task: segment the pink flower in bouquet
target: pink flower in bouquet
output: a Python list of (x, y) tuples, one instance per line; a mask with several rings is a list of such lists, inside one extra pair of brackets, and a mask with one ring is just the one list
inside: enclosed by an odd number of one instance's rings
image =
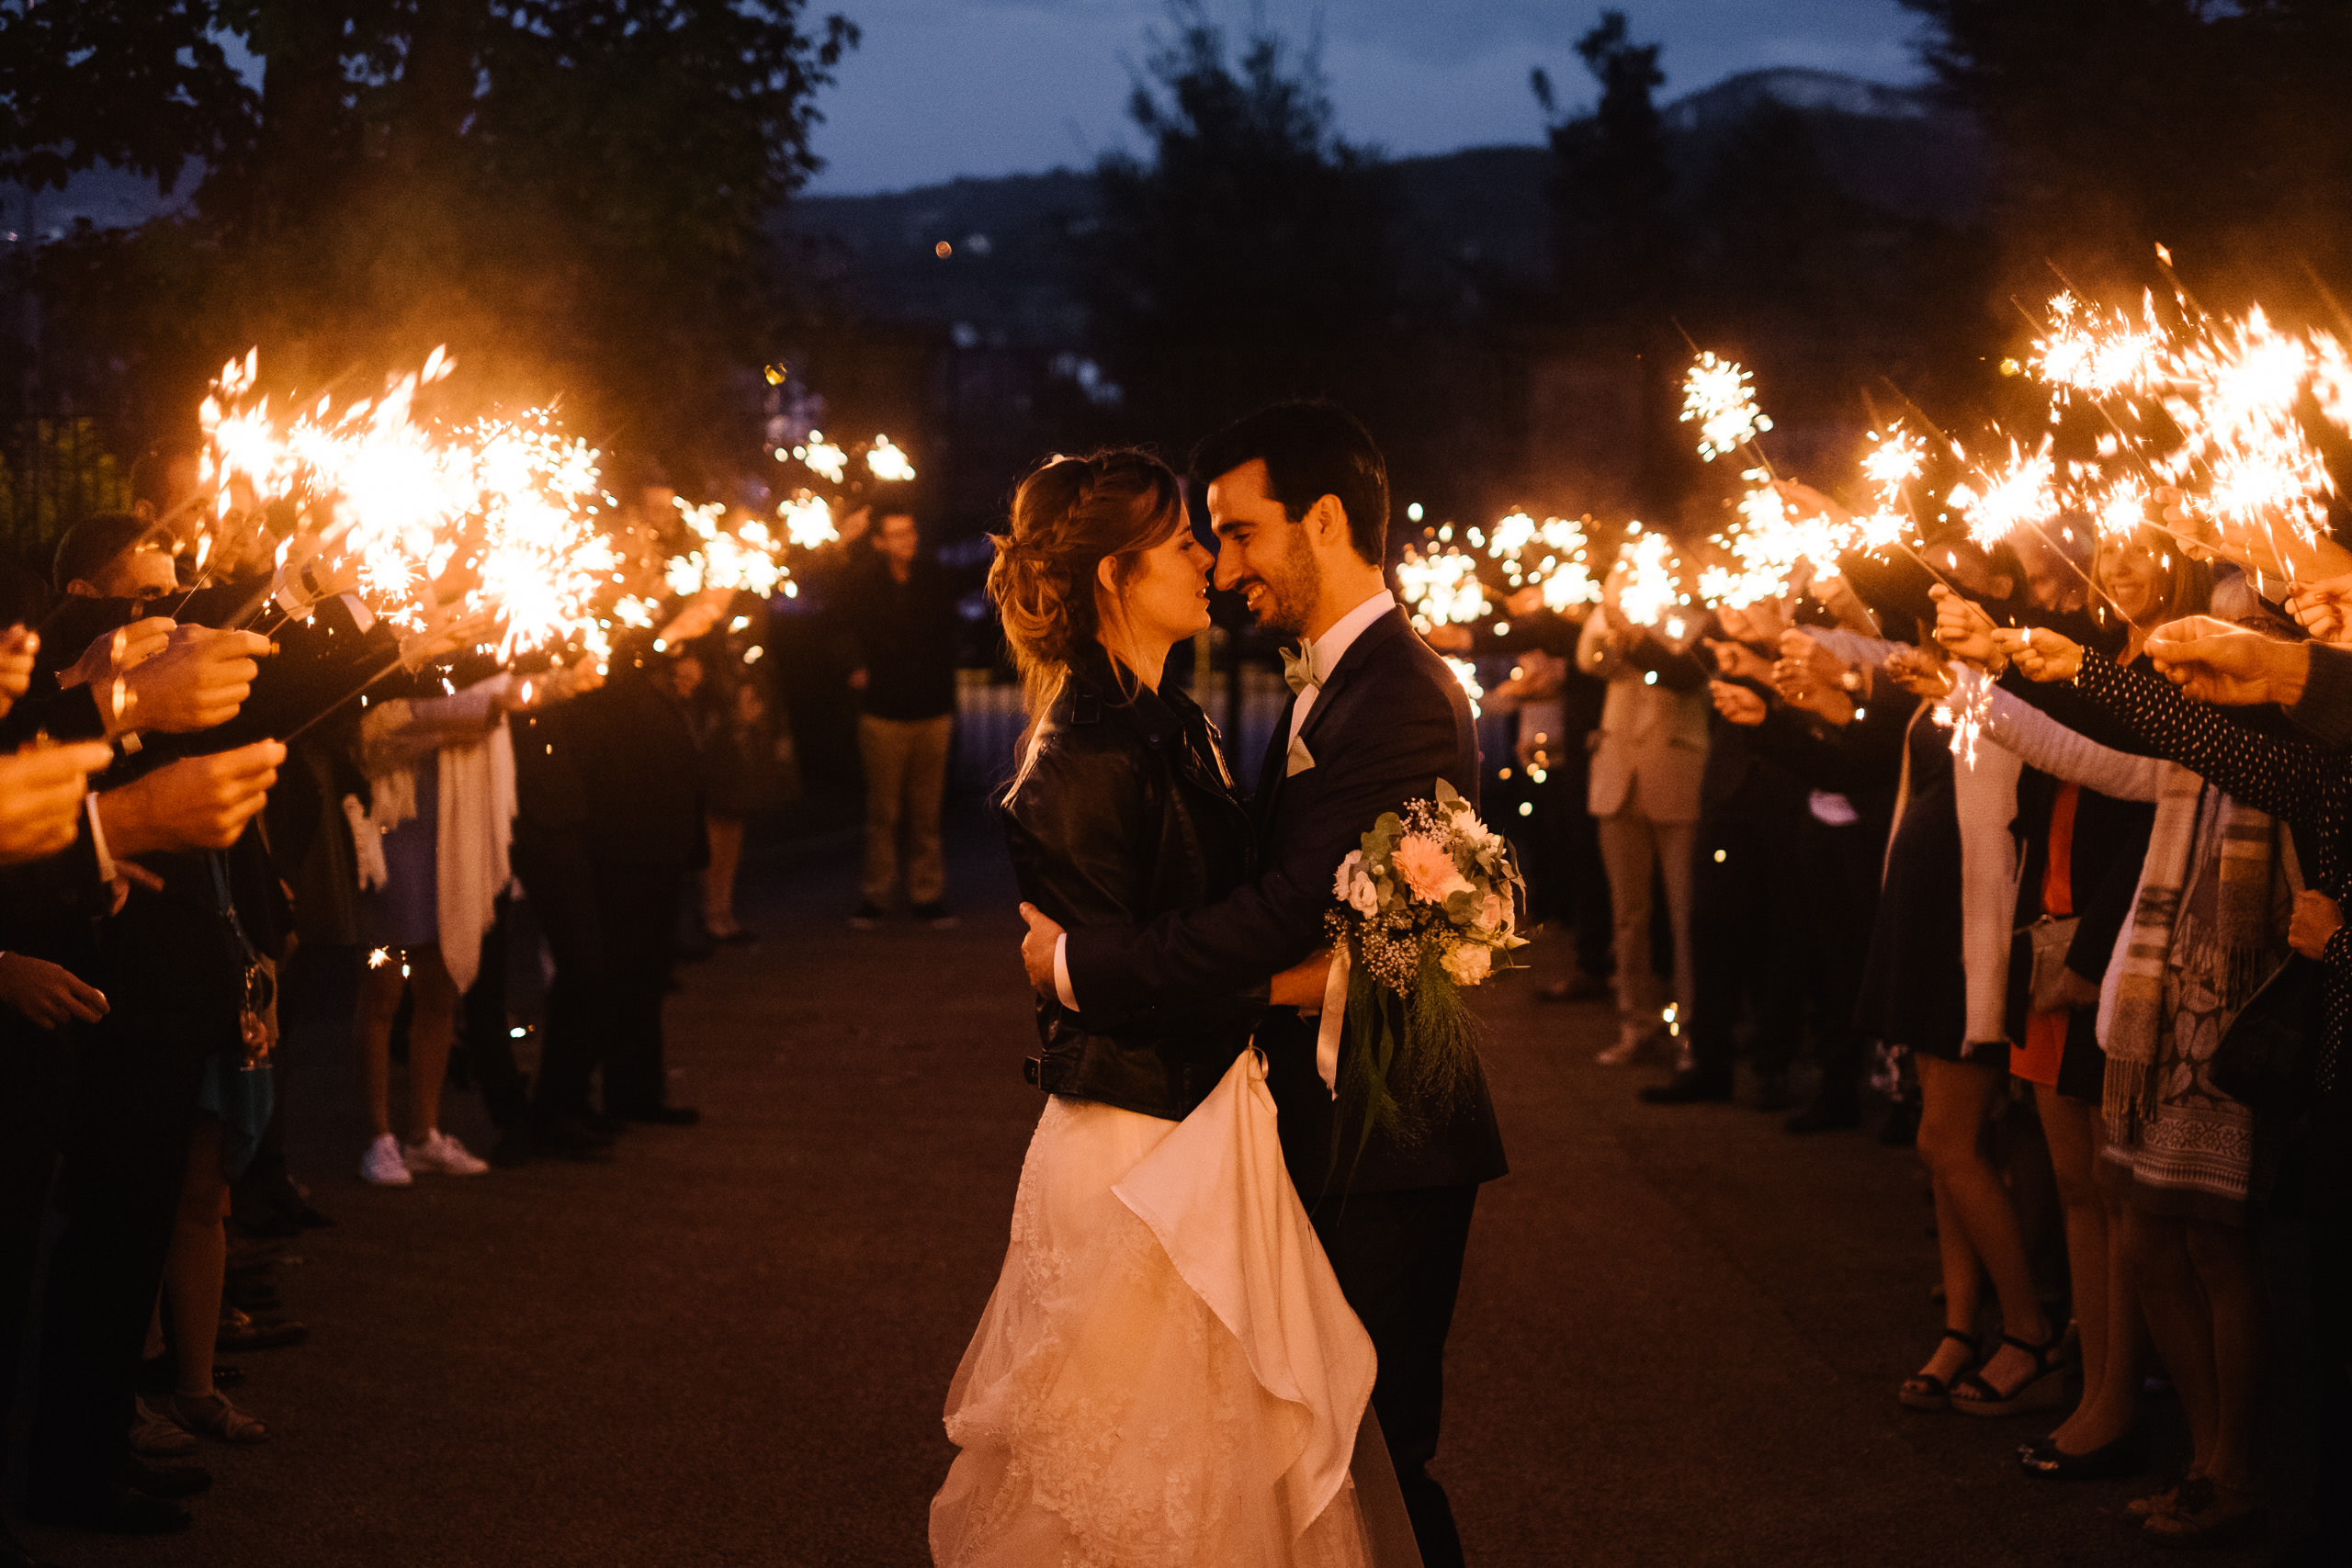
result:
[(1409, 835), (1403, 838), (1392, 853), (1392, 865), (1416, 896), (1432, 904), (1442, 905), (1453, 893), (1472, 890), (1472, 885), (1460, 874), (1449, 853), (1440, 842), (1420, 835)]

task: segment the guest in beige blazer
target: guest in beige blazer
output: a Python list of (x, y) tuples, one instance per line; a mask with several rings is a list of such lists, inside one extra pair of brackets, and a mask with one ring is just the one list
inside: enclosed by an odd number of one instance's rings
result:
[(1673, 937), (1675, 1029), (1687, 1024), (1694, 1003), (1690, 912), (1693, 857), (1709, 742), (1709, 701), (1706, 671), (1687, 650), (1696, 617), (1683, 638), (1672, 641), (1624, 619), (1612, 592), (1584, 626), (1577, 649), (1579, 668), (1609, 682), (1600, 726), (1592, 734), (1588, 806), (1595, 820), (1612, 904), (1619, 1029), (1616, 1043), (1598, 1055), (1603, 1065), (1623, 1065), (1668, 1033), (1650, 952), (1653, 867), (1661, 870)]

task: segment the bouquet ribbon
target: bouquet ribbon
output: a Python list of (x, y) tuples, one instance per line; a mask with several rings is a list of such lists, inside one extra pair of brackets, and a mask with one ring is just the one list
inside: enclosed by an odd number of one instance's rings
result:
[(1335, 1100), (1339, 1050), (1344, 1026), (1351, 970), (1350, 950), (1346, 942), (1334, 943), (1323, 998), (1316, 1050), (1317, 1070)]

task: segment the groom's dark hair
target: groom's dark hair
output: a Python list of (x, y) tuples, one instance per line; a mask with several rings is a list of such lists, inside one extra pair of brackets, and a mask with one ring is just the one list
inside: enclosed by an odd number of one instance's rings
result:
[(1329, 400), (1295, 400), (1276, 404), (1247, 416), (1199, 443), (1189, 462), (1193, 484), (1200, 489), (1253, 460), (1265, 460), (1269, 493), (1296, 523), (1324, 494), (1337, 497), (1346, 513), (1353, 549), (1369, 564), (1384, 565), (1390, 500), (1385, 460), (1368, 430), (1353, 416)]

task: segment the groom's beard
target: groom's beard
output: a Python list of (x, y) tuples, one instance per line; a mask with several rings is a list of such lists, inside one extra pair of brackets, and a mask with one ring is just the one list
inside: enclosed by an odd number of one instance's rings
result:
[(1266, 592), (1260, 597), (1255, 613), (1259, 626), (1283, 638), (1302, 638), (1321, 590), (1320, 571), (1302, 529), (1294, 531), (1289, 547), (1274, 572), (1259, 578)]

